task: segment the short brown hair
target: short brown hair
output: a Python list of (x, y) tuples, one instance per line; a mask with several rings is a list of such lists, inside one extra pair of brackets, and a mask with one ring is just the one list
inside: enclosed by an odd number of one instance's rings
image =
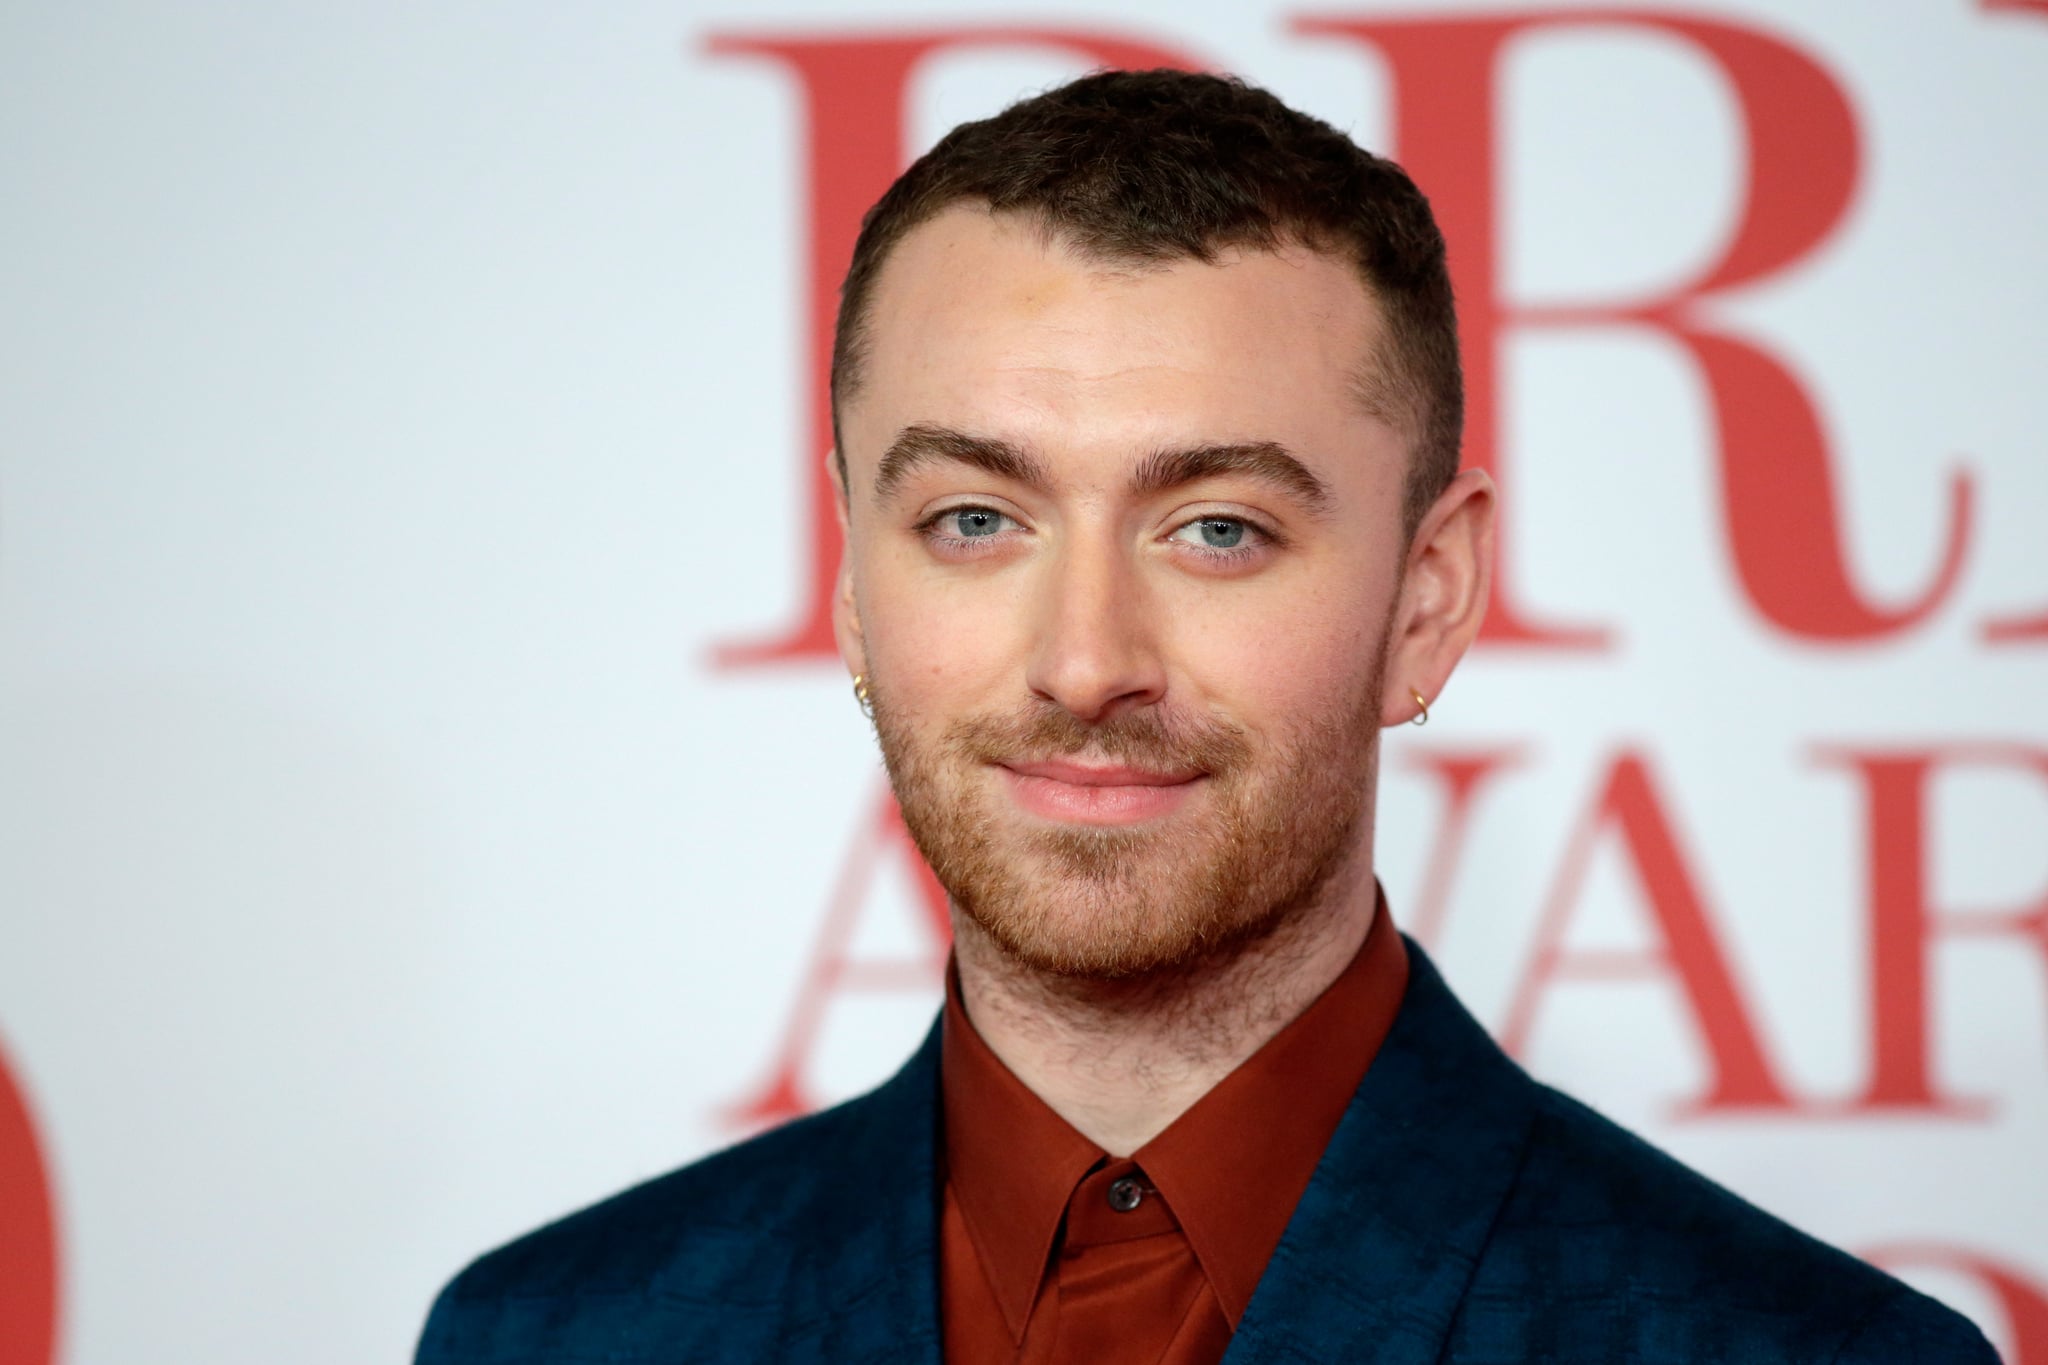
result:
[(1212, 261), (1221, 247), (1272, 250), (1288, 241), (1349, 256), (1383, 313), (1388, 344), (1360, 369), (1363, 404), (1408, 432), (1415, 450), (1404, 483), (1404, 517), (1409, 535), (1459, 468), (1463, 399), (1455, 314), (1443, 239), (1423, 194), (1399, 165), (1365, 151), (1329, 124), (1294, 110), (1266, 91), (1227, 76), (1164, 70), (1099, 72), (1013, 104), (995, 117), (958, 125), (907, 170), (866, 214), (842, 288), (832, 360), (831, 391), (835, 441), (839, 409), (861, 380), (870, 294), (889, 251), (911, 230), (959, 201), (980, 201), (994, 211), (1033, 214), (1049, 232), (1092, 255), (1116, 262)]

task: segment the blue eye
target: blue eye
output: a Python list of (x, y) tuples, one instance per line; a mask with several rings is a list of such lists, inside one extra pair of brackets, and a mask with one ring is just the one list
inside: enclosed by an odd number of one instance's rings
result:
[(1175, 531), (1172, 538), (1207, 549), (1216, 550), (1233, 550), (1244, 545), (1249, 534), (1253, 534), (1247, 523), (1239, 519), (1219, 517), (1204, 517), (1188, 523)]
[(947, 511), (940, 516), (939, 525), (962, 539), (984, 538), (998, 533), (1013, 524), (1010, 518), (995, 510), (979, 507), (965, 507)]

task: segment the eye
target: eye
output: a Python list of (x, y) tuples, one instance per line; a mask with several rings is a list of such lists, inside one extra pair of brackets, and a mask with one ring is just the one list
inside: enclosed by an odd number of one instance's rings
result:
[(1017, 524), (1013, 519), (1000, 512), (984, 507), (969, 506), (946, 510), (938, 515), (932, 524), (933, 528), (961, 539), (978, 539), (992, 536), (1002, 531), (1015, 528)]
[(1243, 548), (1248, 541), (1256, 539), (1259, 533), (1244, 520), (1226, 517), (1204, 517), (1190, 522), (1175, 530), (1170, 538), (1208, 550), (1227, 551)]
[(1016, 518), (986, 505), (964, 504), (939, 510), (920, 522), (915, 529), (934, 551), (943, 555), (956, 556), (994, 551), (999, 547), (1015, 543), (1015, 534), (1025, 530)]

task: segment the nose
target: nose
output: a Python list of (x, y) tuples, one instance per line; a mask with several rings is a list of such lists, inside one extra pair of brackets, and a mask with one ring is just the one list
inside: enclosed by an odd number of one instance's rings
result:
[(1119, 710), (1158, 702), (1165, 689), (1164, 663), (1159, 650), (1158, 616), (1147, 601), (1141, 576), (1128, 554), (1104, 540), (1068, 543), (1053, 557), (1037, 590), (1035, 634), (1026, 680), (1035, 695), (1058, 705), (1082, 721), (1104, 720)]

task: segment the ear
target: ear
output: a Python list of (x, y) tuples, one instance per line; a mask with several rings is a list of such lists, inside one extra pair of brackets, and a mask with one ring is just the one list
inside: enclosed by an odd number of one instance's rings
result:
[(1432, 703), (1479, 631), (1490, 589), (1496, 499), (1494, 487), (1485, 471), (1467, 468), (1459, 473), (1423, 518), (1407, 551), (1402, 584), (1393, 619), (1381, 707), (1381, 724), (1387, 727), (1412, 720), (1421, 714), (1411, 690)]
[(832, 595), (832, 617), (835, 637), (842, 659), (852, 675), (859, 676), (867, 672), (865, 649), (854, 591), (849, 496), (837, 450), (826, 453), (827, 472), (835, 493), (834, 507), (841, 538), (841, 555)]

